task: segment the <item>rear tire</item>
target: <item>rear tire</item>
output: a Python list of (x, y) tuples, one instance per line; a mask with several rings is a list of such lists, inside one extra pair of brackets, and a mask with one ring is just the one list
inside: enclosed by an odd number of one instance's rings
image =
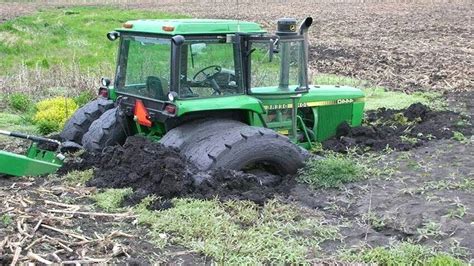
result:
[(271, 129), (249, 126), (238, 121), (219, 119), (213, 120), (201, 120), (185, 124), (169, 131), (160, 141), (163, 145), (179, 149), (181, 153), (201, 170), (207, 170), (215, 168), (224, 168), (238, 170), (242, 170), (251, 165), (264, 165), (272, 172), (283, 175), (296, 173), (298, 169), (303, 166), (307, 152), (293, 143), (286, 137), (277, 133)]
[(64, 141), (71, 141), (80, 144), (82, 141), (83, 136), (88, 130), (92, 123), (96, 120), (106, 111), (114, 107), (113, 101), (102, 98), (97, 99), (92, 101), (83, 106), (76, 111), (71, 118), (67, 121), (63, 130), (60, 134), (61, 139)]
[(85, 149), (91, 151), (102, 151), (106, 146), (122, 145), (125, 141), (126, 137), (126, 133), (125, 124), (120, 118), (118, 108), (112, 108), (104, 113), (96, 120), (92, 123), (88, 131), (84, 135), (82, 140), (82, 144)]

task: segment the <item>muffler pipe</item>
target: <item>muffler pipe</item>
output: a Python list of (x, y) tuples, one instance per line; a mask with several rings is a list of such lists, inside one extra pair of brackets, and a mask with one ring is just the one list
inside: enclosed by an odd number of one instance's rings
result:
[(303, 62), (300, 63), (300, 69), (299, 74), (300, 72), (299, 83), (301, 84), (305, 84), (303, 85), (307, 87), (302, 90), (308, 90), (309, 83), (308, 78), (308, 71), (309, 53), (308, 32), (309, 27), (312, 25), (313, 21), (312, 17), (307, 17), (300, 25), (298, 32), (300, 35), (304, 36), (304, 40), (303, 45), (304, 56), (302, 58)]
[(312, 25), (313, 21), (312, 17), (307, 17), (300, 25), (299, 30), (299, 34), (302, 35), (306, 34), (310, 26)]

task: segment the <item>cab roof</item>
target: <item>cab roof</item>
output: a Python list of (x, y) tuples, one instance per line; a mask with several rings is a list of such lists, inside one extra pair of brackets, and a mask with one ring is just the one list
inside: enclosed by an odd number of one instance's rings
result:
[(147, 19), (145, 20), (131, 20), (124, 23), (122, 27), (117, 29), (118, 31), (127, 32), (137, 32), (170, 35), (187, 35), (210, 34), (231, 34), (239, 32), (240, 33), (267, 33), (259, 24), (251, 22), (235, 20), (211, 19)]

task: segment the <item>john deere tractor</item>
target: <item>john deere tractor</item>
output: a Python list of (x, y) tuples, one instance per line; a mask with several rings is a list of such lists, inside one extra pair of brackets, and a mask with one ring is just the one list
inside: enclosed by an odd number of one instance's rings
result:
[(87, 150), (100, 151), (110, 145), (123, 144), (127, 136), (139, 134), (176, 148), (201, 170), (221, 167), (239, 170), (261, 166), (280, 174), (294, 173), (303, 163), (306, 152), (314, 143), (323, 141), (334, 135), (337, 127), (345, 121), (354, 126), (359, 125), (363, 116), (364, 94), (360, 89), (343, 86), (322, 86), (310, 85), (308, 78), (308, 45), (307, 32), (313, 21), (308, 17), (299, 26), (294, 18), (278, 20), (276, 34), (268, 34), (258, 23), (230, 20), (187, 19), (167, 20), (135, 20), (124, 23), (122, 27), (107, 34), (108, 40), (119, 40), (117, 66), (113, 83), (103, 77), (97, 99), (80, 108), (67, 123), (61, 135), (63, 140), (81, 143)]

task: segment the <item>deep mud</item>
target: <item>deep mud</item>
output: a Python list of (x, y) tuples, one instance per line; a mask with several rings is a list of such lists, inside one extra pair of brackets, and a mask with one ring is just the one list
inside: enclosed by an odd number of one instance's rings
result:
[(382, 108), (375, 111), (368, 111), (363, 126), (352, 128), (346, 123), (341, 124), (338, 128), (336, 136), (322, 143), (324, 148), (338, 152), (345, 152), (349, 148), (358, 148), (362, 151), (370, 150), (379, 151), (389, 148), (397, 150), (406, 151), (421, 146), (434, 139), (448, 139), (452, 138), (455, 132), (460, 132), (465, 136), (470, 137), (473, 133), (473, 127), (468, 117), (452, 111), (435, 111), (420, 103), (416, 103), (403, 110), (395, 110)]
[[(94, 178), (86, 185), (102, 188), (121, 188), (130, 187), (134, 189), (134, 193), (125, 202), (129, 204), (135, 204), (148, 195), (154, 195), (159, 197), (163, 200), (179, 197), (191, 197), (205, 199), (217, 197), (223, 200), (233, 199), (250, 200), (262, 205), (266, 199), (270, 198), (275, 194), (287, 190), (289, 185), (287, 177), (276, 176), (267, 173), (259, 174), (254, 174), (224, 169), (218, 169), (206, 172), (200, 172), (176, 151), (141, 137), (129, 137), (123, 147), (119, 146), (111, 147), (105, 150), (100, 154), (87, 152), (74, 161), (67, 162), (61, 170), (60, 174), (74, 169), (81, 170), (94, 167)], [(164, 208), (169, 207), (166, 203), (158, 202), (154, 208)]]

